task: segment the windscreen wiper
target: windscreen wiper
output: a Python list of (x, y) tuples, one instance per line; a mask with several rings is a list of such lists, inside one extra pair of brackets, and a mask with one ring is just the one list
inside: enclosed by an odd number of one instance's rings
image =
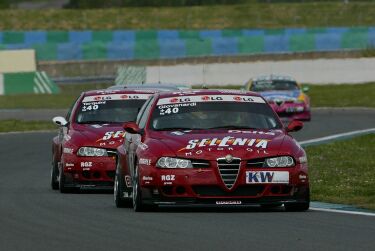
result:
[(178, 130), (198, 130), (202, 128), (189, 128), (185, 127), (187, 128), (183, 127), (170, 127), (166, 128), (154, 129), (157, 131), (163, 131)]

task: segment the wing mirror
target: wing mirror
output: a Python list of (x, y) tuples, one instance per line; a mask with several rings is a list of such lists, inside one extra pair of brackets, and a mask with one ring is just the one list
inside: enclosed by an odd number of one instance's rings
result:
[(52, 120), (54, 123), (60, 126), (66, 126), (68, 123), (64, 117), (58, 116), (56, 118), (55, 116)]
[(294, 121), (291, 121), (288, 125), (286, 129), (287, 132), (293, 132), (301, 130), (303, 127), (303, 122), (296, 120), (292, 120)]
[(134, 122), (127, 122), (123, 124), (123, 127), (126, 132), (133, 134), (141, 134), (141, 130), (138, 125)]

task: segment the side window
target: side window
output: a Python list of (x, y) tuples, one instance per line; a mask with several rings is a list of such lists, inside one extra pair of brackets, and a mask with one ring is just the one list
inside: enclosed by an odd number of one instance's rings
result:
[(150, 97), (143, 105), (139, 111), (136, 119), (136, 123), (139, 125), (140, 118), (141, 118), (143, 114), (145, 109), (151, 101), (153, 98), (154, 97)]
[(150, 112), (151, 108), (153, 104), (153, 102), (152, 102), (154, 98), (152, 97), (145, 108), (143, 113), (138, 124), (139, 126), (139, 128), (143, 129), (145, 127), (148, 116)]
[(77, 102), (80, 98), (82, 96), (79, 96), (73, 103), (69, 109), (66, 115), (66, 117), (65, 117), (68, 122), (70, 121), (72, 111), (75, 106)]

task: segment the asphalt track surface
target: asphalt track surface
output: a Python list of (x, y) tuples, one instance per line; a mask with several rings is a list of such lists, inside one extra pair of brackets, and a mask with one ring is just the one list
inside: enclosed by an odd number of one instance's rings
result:
[[(282, 208), (270, 211), (265, 211), (258, 208), (231, 208), (223, 209), (201, 208), (165, 208), (156, 212), (136, 213), (130, 208), (118, 209), (114, 206), (111, 194), (90, 192), (71, 194), (61, 194), (50, 189), (49, 180), (51, 139), (56, 133), (27, 133), (25, 134), (0, 134), (0, 250), (155, 250), (335, 250), (372, 250), (375, 246), (375, 217), (315, 211), (296, 213), (283, 212)], [(295, 135), (300, 141), (347, 131), (375, 127), (375, 111), (367, 112), (352, 110), (348, 113), (327, 110), (320, 114), (313, 114), (313, 121), (307, 124), (304, 130)]]

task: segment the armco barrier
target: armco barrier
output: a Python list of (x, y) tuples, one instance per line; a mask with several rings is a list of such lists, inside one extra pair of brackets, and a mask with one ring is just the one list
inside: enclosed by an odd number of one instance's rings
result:
[(86, 30), (78, 31), (6, 31), (0, 32), (0, 50), (9, 49), (20, 49), (31, 48), (37, 50), (37, 60), (71, 60), (116, 59), (130, 60), (137, 59), (184, 58), (189, 57), (212, 56), (240, 55), (266, 53), (287, 53), (300, 52), (331, 51), (357, 49), (363, 49), (375, 47), (375, 27), (329, 27), (327, 28), (297, 28), (275, 29), (235, 29), (213, 30), (131, 30), (97, 31)]
[(22, 73), (8, 73), (0, 74), (0, 95), (26, 94), (50, 94), (59, 93), (59, 89), (57, 85), (47, 76), (45, 72), (24, 72)]

